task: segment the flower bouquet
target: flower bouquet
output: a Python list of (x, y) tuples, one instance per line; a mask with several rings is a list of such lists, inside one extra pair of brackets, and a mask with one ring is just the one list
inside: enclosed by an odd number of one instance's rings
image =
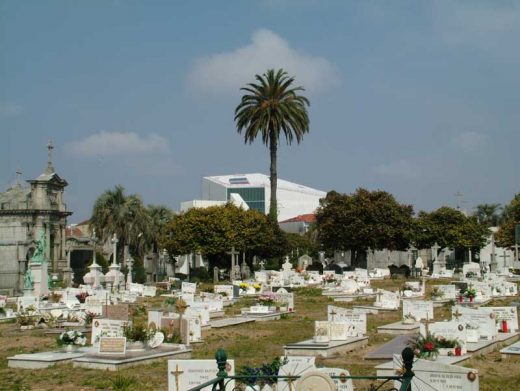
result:
[(272, 306), (274, 303), (275, 299), (275, 295), (271, 292), (268, 292), (263, 294), (258, 297), (258, 300), (261, 305), (270, 306)]
[(254, 282), (253, 287), (257, 293), (258, 292), (259, 292), (261, 288), (261, 284), (257, 283), (255, 283)]
[(71, 352), (75, 350), (81, 346), (85, 346), (86, 342), (86, 336), (82, 332), (74, 330), (70, 330), (62, 333), (60, 335), (57, 339), (58, 346), (65, 347), (66, 352)]
[(428, 333), (427, 336), (420, 336), (412, 341), (410, 347), (414, 352), (415, 355), (420, 358), (432, 360), (435, 360), (439, 353), (437, 340), (432, 334)]
[(241, 291), (246, 292), (249, 286), (247, 283), (242, 282), (242, 283), (239, 284), (239, 287)]

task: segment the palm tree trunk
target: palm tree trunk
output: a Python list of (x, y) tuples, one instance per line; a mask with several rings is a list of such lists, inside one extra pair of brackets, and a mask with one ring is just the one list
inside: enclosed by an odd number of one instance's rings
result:
[(271, 193), (270, 196), (270, 200), (269, 217), (273, 220), (271, 221), (277, 222), (277, 142), (277, 138), (273, 136), (271, 131), (270, 144), (270, 189)]

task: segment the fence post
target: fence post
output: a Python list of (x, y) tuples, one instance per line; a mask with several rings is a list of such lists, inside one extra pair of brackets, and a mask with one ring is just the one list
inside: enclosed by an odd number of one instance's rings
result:
[(218, 370), (217, 376), (219, 379), (219, 383), (218, 381), (220, 391), (224, 391), (225, 389), (225, 379), (227, 376), (226, 368), (227, 360), (227, 355), (226, 351), (222, 348), (219, 348), (216, 353), (215, 357), (219, 371)]
[(415, 372), (412, 371), (414, 355), (412, 348), (407, 347), (401, 352), (403, 362), (404, 372), (402, 376), (402, 381), (400, 391), (411, 391), (411, 382)]

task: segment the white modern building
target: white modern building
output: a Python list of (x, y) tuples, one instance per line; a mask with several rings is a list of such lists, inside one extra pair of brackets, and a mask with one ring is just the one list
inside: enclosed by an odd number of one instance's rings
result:
[[(260, 173), (203, 177), (202, 182), (202, 200), (196, 200), (181, 203), (181, 211), (185, 211), (191, 207), (203, 207), (222, 204), (231, 201), (236, 204), (245, 203), (249, 209), (257, 210), (265, 214), (269, 213), (270, 205), (270, 177)], [(319, 200), (325, 196), (326, 192), (280, 179), (278, 179), (277, 195), (278, 209), (278, 220), (283, 221), (296, 216), (313, 213), (319, 205)]]

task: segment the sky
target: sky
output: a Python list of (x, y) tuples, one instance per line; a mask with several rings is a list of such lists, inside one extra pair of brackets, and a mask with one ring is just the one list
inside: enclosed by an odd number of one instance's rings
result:
[(240, 88), (270, 68), (284, 68), (304, 89), (309, 101), (310, 131), (301, 144), (279, 147), (278, 177), (322, 190), (350, 193), (361, 187), (391, 192), (399, 202), (413, 205), (415, 211), (458, 205), (470, 212), (479, 203), (508, 203), (520, 189), (520, 74), (520, 1), (355, 1), (339, 0), (177, 1), (134, 1), (0, 0), (0, 192), (15, 184), (17, 169), (25, 181), (36, 177), (46, 168), (48, 140), (54, 144), (53, 159), (56, 172), (69, 183), (65, 196), (73, 224), (89, 217), (96, 196), (120, 183), (128, 194), (140, 193), (145, 204), (163, 204), (177, 211), (180, 202), (200, 198), (202, 176), (257, 172), (269, 174), (269, 153), (260, 140), (250, 145), (236, 131), (233, 112), (241, 97)]

